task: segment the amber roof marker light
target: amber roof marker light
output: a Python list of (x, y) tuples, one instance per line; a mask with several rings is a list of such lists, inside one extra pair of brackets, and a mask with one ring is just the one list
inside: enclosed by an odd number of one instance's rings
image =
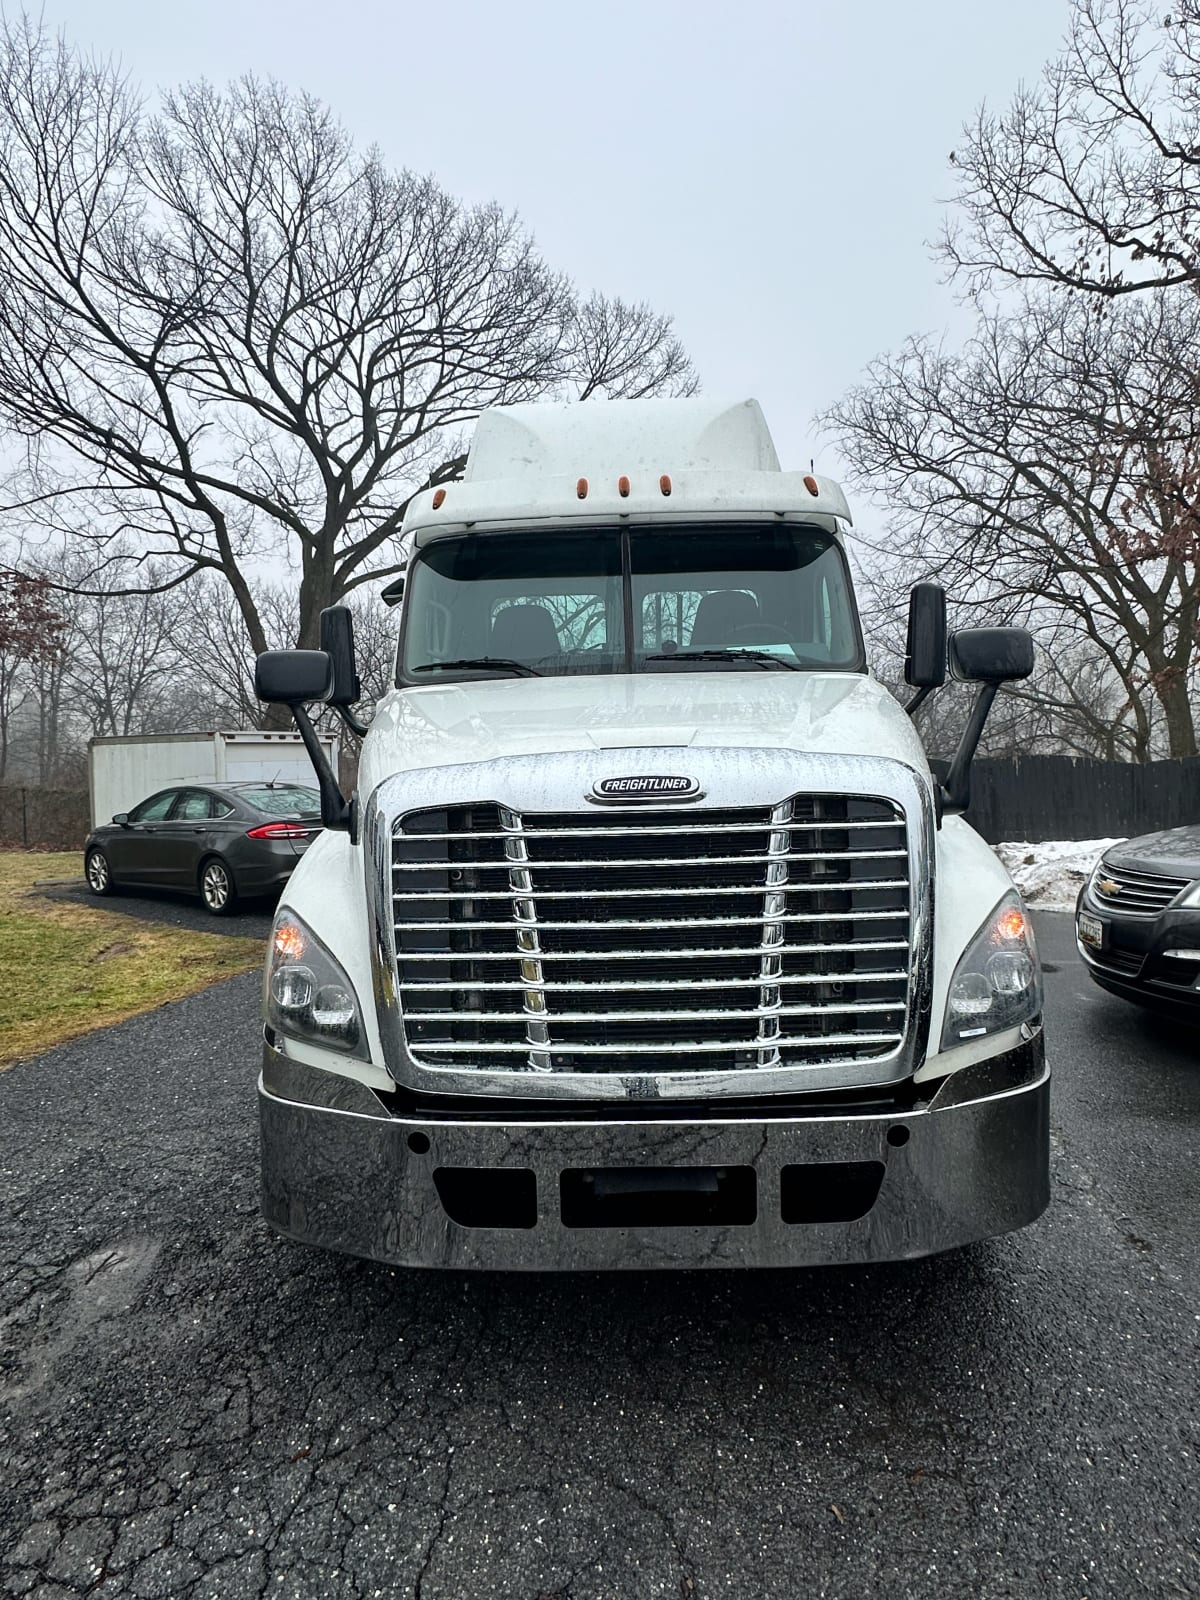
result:
[(815, 477), (811, 475), (805, 475), (802, 481), (810, 494), (817, 498), (820, 494), (820, 487)]
[(623, 498), (629, 497), (630, 493), (630, 481), (628, 476), (622, 475), (618, 481), (618, 493)]
[(672, 492), (672, 482), (670, 476), (664, 473), (660, 476), (659, 483), (660, 491), (663, 496), (670, 496)]
[(432, 506), (434, 510), (440, 509), (446, 498), (446, 492), (445, 488), (439, 488), (434, 493), (432, 500)]
[(577, 482), (576, 489), (577, 497), (582, 500), (587, 498), (589, 485), (586, 477), (580, 477)]

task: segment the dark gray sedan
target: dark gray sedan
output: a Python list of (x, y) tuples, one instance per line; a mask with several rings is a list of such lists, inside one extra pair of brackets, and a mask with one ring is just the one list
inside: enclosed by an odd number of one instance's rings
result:
[(285, 784), (243, 782), (218, 785), (181, 785), (158, 792), (90, 833), (85, 844), (85, 875), (91, 893), (104, 896), (124, 887), (166, 888), (198, 894), (213, 915), (227, 915), (240, 898), (279, 894), (311, 840), (321, 831), (319, 792), (314, 788)]

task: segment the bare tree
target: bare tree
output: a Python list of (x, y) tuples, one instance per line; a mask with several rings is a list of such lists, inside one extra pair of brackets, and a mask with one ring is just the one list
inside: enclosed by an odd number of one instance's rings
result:
[(209, 571), (230, 587), (251, 652), (267, 649), (271, 634), (256, 598), (253, 573), (281, 558), (295, 578), (294, 642), (314, 644), (320, 609), (397, 566), (396, 536), (412, 492), (461, 471), (460, 429), (486, 405), (545, 396), (690, 392), (696, 377), (666, 318), (601, 296), (585, 300), (543, 262), (516, 219), (493, 205), (465, 208), (429, 179), (387, 170), (377, 153), (359, 154), (321, 103), (248, 78), (223, 93), (203, 84), (183, 88), (150, 117), (113, 67), (84, 58), (27, 21), (0, 25), (0, 413), (27, 444), (19, 507), (43, 527), (92, 543), (97, 570), (133, 542), (141, 561), (167, 562), (159, 587)]
[(973, 288), (1004, 280), (1050, 283), (1111, 298), (1150, 289), (1196, 284), (1200, 277), (1200, 0), (1173, 0), (1168, 9), (1137, 0), (1074, 0), (1066, 45), (1035, 86), (1021, 90), (1002, 114), (981, 109), (950, 158), (959, 175), (956, 212), (942, 242), (946, 258)]
[(1102, 306), (1045, 293), (1026, 296), (1014, 309), (981, 314), (977, 334), (958, 357), (917, 338), (871, 367), (868, 377), (825, 418), (860, 479), (879, 493), (888, 523), (880, 547), (944, 580), (964, 605), (1040, 624), (1066, 658), (1099, 661), (1121, 691), (1116, 711), (1128, 727), (1119, 739), (1141, 760), (1154, 753), (1157, 704), (1171, 755), (1195, 755), (1198, 741), (1190, 697), (1197, 665), (1200, 567), (1188, 538), (1196, 472), (1193, 429), (1200, 350), (1200, 307), (1191, 295), (1160, 295), (1112, 316)]
[(36, 664), (54, 659), (60, 653), (63, 622), (54, 594), (44, 579), (33, 573), (0, 567), (0, 782), (6, 777), (11, 739), (15, 722), (33, 686), (31, 670)]

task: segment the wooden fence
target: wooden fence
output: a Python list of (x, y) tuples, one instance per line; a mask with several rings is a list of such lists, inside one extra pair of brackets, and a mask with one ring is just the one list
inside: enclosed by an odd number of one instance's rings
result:
[(1129, 837), (1187, 823), (1200, 823), (1200, 758), (1158, 761), (1144, 764), (1120, 763), (1056, 755), (1033, 755), (1021, 758), (976, 760), (971, 775), (971, 804), (965, 818), (990, 842)]

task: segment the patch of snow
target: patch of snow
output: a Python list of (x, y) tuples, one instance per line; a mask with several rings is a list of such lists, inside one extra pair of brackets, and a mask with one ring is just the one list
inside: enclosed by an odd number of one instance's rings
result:
[(1026, 903), (1031, 909), (1068, 912), (1073, 911), (1079, 890), (1106, 849), (1120, 841), (1116, 839), (1096, 839), (1083, 841), (1006, 842), (995, 845), (994, 850), (1013, 878)]

